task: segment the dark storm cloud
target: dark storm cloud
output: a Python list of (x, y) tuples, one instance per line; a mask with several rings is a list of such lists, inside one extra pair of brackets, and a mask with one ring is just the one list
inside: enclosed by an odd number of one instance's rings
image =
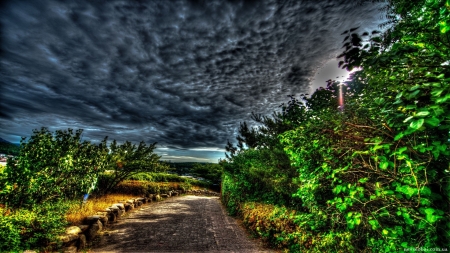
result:
[(232, 140), (239, 122), (248, 120), (250, 112), (269, 114), (285, 101), (287, 95), (307, 92), (311, 78), (323, 62), (338, 54), (342, 39), (340, 33), (348, 28), (360, 25), (374, 29), (380, 17), (378, 6), (368, 3), (360, 5), (353, 1), (128, 1), (48, 1), (11, 1), (2, 5), (0, 18), (2, 30), (0, 83), (2, 88), (0, 123), (2, 137), (30, 135), (32, 129), (44, 126), (55, 128), (84, 128), (86, 137), (95, 140), (107, 135), (117, 140), (146, 141), (183, 148), (206, 147), (223, 147), (228, 139)]

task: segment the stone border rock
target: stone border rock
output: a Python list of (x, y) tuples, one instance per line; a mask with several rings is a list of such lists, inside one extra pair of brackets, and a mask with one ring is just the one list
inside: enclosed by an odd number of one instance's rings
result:
[[(104, 228), (108, 227), (110, 224), (115, 223), (123, 216), (134, 209), (148, 203), (152, 202), (153, 195), (152, 198), (148, 197), (143, 197), (121, 201), (113, 204), (102, 212), (98, 212), (94, 215), (86, 217), (83, 222), (83, 225), (67, 227), (64, 235), (59, 236), (60, 241), (62, 242), (62, 246), (59, 250), (66, 253), (75, 253), (86, 248), (90, 242), (94, 240)], [(162, 198), (156, 198), (156, 200), (160, 200)]]
[(219, 196), (220, 198), (221, 194), (220, 193), (212, 191), (206, 190), (188, 190), (187, 192), (186, 190), (186, 194), (200, 195), (213, 196)]
[[(125, 214), (136, 208), (153, 201), (160, 201), (166, 198), (183, 194), (214, 196), (220, 196), (220, 193), (207, 190), (196, 190), (180, 191), (174, 190), (176, 191), (170, 191), (164, 194), (148, 194), (144, 197), (120, 201), (119, 203), (114, 203), (103, 211), (98, 212), (94, 215), (86, 217), (83, 222), (83, 225), (73, 226), (67, 227), (65, 232), (66, 233), (58, 237), (62, 244), (62, 248), (56, 250), (59, 252), (70, 253), (75, 253), (86, 248), (90, 242), (94, 240), (104, 228), (113, 223), (115, 223)], [(31, 250), (27, 250), (26, 253), (37, 253), (37, 251)]]

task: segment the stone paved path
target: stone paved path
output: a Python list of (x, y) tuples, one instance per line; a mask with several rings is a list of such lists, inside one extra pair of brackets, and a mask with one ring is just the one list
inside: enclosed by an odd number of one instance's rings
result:
[(134, 211), (107, 230), (91, 248), (91, 252), (215, 252), (276, 252), (271, 250), (264, 249), (257, 240), (249, 239), (243, 228), (238, 225), (235, 219), (227, 215), (218, 197), (193, 196), (192, 195), (170, 198), (164, 201), (143, 206), (140, 210)]

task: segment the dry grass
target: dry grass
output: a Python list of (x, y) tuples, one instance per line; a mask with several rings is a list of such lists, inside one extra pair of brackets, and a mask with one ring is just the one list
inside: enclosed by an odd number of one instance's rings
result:
[[(99, 197), (90, 197), (85, 205), (80, 208), (81, 204), (79, 203), (74, 203), (67, 213), (66, 216), (67, 221), (72, 225), (80, 225), (87, 216), (95, 215), (98, 211), (105, 211), (106, 208), (117, 202), (133, 198), (142, 197), (145, 191), (149, 190), (148, 188), (160, 189), (162, 193), (172, 189), (181, 189), (181, 183), (177, 182), (145, 182), (134, 180), (127, 180), (122, 182), (118, 185), (116, 190), (118, 190), (126, 194), (114, 193)], [(199, 189), (203, 189), (203, 187), (193, 186), (190, 188), (195, 190)], [(142, 186), (147, 185), (145, 188)]]
[(66, 217), (67, 221), (72, 225), (81, 225), (85, 217), (93, 215), (100, 211), (105, 211), (105, 209), (115, 203), (126, 200), (134, 198), (141, 197), (142, 196), (119, 194), (110, 194), (105, 196), (97, 197), (92, 197), (88, 199), (87, 203), (80, 208), (81, 204), (73, 204), (71, 208), (67, 211)]

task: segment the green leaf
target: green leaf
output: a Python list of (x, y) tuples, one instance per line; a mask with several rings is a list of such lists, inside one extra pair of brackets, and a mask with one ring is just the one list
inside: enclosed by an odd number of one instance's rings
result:
[(368, 181), (368, 178), (363, 178), (359, 179), (359, 181), (360, 183), (364, 183)]
[(428, 115), (431, 113), (428, 111), (421, 111), (419, 112), (414, 116), (419, 117), (423, 117)]
[(450, 93), (448, 94), (444, 97), (443, 97), (436, 99), (436, 102), (439, 103), (443, 103), (447, 101), (448, 100), (450, 100)]
[(402, 147), (397, 150), (396, 151), (397, 154), (401, 154), (408, 149), (406, 148), (408, 147)]
[(412, 122), (411, 121), (410, 127), (415, 130), (418, 130), (421, 126), (422, 128), (423, 122), (424, 124), (424, 119), (420, 119), (416, 120)]
[(432, 193), (430, 188), (425, 186), (421, 188), (420, 193), (422, 196), (426, 197), (431, 196), (431, 192)]
[(376, 230), (379, 226), (379, 224), (377, 220), (369, 220), (368, 222), (372, 227), (373, 230)]
[(441, 95), (441, 93), (445, 90), (443, 89), (434, 89), (431, 91), (431, 95), (436, 97)]
[(426, 208), (424, 211), (426, 215), (426, 220), (431, 223), (435, 223), (437, 221), (441, 218), (442, 218), (442, 216), (435, 214), (437, 215), (433, 214), (438, 210), (436, 210), (433, 208)]
[(384, 161), (380, 163), (380, 169), (383, 169), (384, 170), (388, 168), (389, 162), (388, 161)]
[(411, 116), (407, 118), (402, 122), (405, 123), (414, 118), (414, 116)]
[(416, 85), (412, 87), (411, 86), (410, 91), (414, 91), (420, 88), (420, 85)]
[(395, 142), (396, 141), (404, 137), (404, 133), (402, 132), (401, 132), (397, 134), (394, 138)]
[(426, 123), (434, 127), (438, 126), (440, 124), (440, 120), (438, 118), (434, 117), (430, 118), (425, 119), (425, 123)]
[(411, 99), (416, 97), (420, 92), (420, 90), (415, 90), (417, 91), (412, 92), (408, 95), (408, 99)]
[(409, 213), (402, 213), (402, 215), (404, 219), (406, 224), (411, 225), (414, 223), (414, 220), (410, 218), (410, 217)]
[(417, 109), (417, 105), (409, 105), (405, 106), (405, 108), (406, 110)]

